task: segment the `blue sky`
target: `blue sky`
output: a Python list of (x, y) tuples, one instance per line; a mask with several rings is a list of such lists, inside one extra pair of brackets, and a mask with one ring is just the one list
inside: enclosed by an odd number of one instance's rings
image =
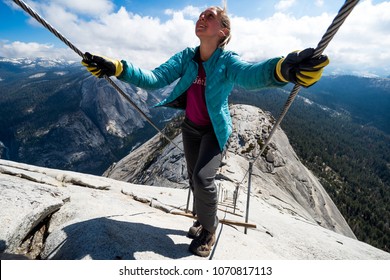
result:
[[(153, 1), (126, 0), (122, 1), (102, 0), (24, 0), (31, 6), (67, 38), (83, 51), (88, 51), (131, 61), (143, 67), (151, 68), (159, 65), (176, 52), (188, 46), (198, 45), (198, 41), (194, 33), (194, 25), (198, 14), (205, 8), (212, 5), (221, 5), (221, 1), (199, 1), (179, 0)], [(228, 48), (238, 52), (245, 60), (258, 61), (276, 56), (285, 55), (291, 51), (308, 47), (315, 47), (321, 37), (344, 2), (343, 0), (270, 0), (264, 1), (242, 0), (229, 0), (228, 9), (232, 22), (233, 38)], [(327, 68), (327, 73), (345, 73), (386, 76), (390, 76), (390, 1), (368, 0), (361, 0), (325, 52), (331, 57), (331, 65)], [(36, 57), (61, 58), (71, 60), (79, 58), (56, 38), (13, 4), (11, 0), (0, 0), (0, 57), (14, 58), (19, 57)]]
[[(0, 39), (4, 39), (12, 41), (34, 41), (42, 43), (50, 42), (54, 44), (61, 44), (51, 34), (31, 23), (29, 16), (19, 10), (12, 9), (6, 3), (12, 0), (0, 0), (0, 16), (3, 20), (0, 26)], [(181, 10), (188, 6), (205, 7), (213, 5), (221, 5), (221, 1), (204, 1), (176, 0), (168, 0), (164, 1), (158, 0), (131, 0), (117, 1), (111, 1), (116, 10), (123, 5), (130, 12), (145, 16), (158, 17), (163, 21), (169, 18), (165, 13), (166, 9)], [(275, 6), (282, 1), (269, 0), (265, 1), (241, 0), (229, 0), (228, 5), (229, 13), (233, 15), (253, 19), (259, 18), (264, 19), (273, 15), (278, 10)], [(316, 5), (314, 0), (307, 0), (303, 1), (296, 1), (288, 8), (283, 11), (298, 17), (308, 15), (312, 16), (319, 15), (324, 12), (335, 14), (338, 10), (344, 1), (331, 1), (325, 5)], [(38, 1), (25, 0), (25, 3), (30, 4)], [(40, 1), (46, 3), (51, 1)], [(383, 1), (373, 1), (374, 3)]]

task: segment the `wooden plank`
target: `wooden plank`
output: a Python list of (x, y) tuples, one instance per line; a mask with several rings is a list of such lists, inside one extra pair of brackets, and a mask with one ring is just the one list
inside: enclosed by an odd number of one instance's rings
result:
[[(225, 219), (219, 219), (219, 222), (222, 224), (226, 224), (231, 225), (240, 226), (248, 228), (255, 228), (257, 227), (256, 224), (247, 223), (243, 222), (236, 221)], [(171, 212), (171, 214), (183, 216), (188, 217), (193, 219), (197, 218), (190, 213), (180, 212)]]
[(240, 226), (248, 228), (255, 228), (257, 227), (256, 224), (254, 224), (243, 222), (236, 221), (225, 219), (220, 219), (219, 222), (223, 224), (233, 225), (238, 226)]

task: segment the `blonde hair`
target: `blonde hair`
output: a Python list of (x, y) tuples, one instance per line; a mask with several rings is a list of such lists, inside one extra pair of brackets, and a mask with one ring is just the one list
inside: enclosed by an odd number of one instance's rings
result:
[(211, 7), (216, 9), (217, 13), (220, 17), (221, 25), (222, 27), (228, 30), (228, 34), (225, 34), (224, 39), (223, 37), (219, 45), (220, 48), (224, 49), (226, 45), (230, 42), (231, 38), (231, 26), (230, 19), (227, 13), (227, 0), (222, 0), (223, 8), (217, 6)]

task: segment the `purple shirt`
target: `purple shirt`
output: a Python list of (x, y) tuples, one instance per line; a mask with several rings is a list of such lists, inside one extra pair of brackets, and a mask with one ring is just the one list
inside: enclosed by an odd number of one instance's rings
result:
[(191, 86), (187, 91), (186, 117), (191, 121), (197, 125), (203, 126), (204, 125), (210, 125), (211, 121), (208, 112), (205, 99), (206, 74), (203, 66), (200, 61), (198, 69), (198, 75), (197, 77)]

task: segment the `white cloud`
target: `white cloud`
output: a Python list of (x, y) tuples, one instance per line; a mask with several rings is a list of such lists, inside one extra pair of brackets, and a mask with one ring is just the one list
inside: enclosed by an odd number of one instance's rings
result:
[[(161, 22), (158, 18), (146, 17), (130, 13), (123, 6), (118, 12), (102, 17), (98, 21), (80, 22), (77, 30), (70, 30), (76, 42), (82, 49), (112, 57), (129, 59), (133, 62), (144, 67), (155, 67), (163, 62), (176, 52), (190, 45), (196, 45), (196, 39), (194, 33), (194, 23), (191, 19), (186, 19), (183, 12), (173, 12), (170, 19), (165, 22)], [(78, 35), (83, 33), (83, 37)]]
[[(315, 47), (321, 35), (326, 28), (327, 23), (331, 20), (330, 16), (325, 14), (318, 17), (304, 17), (299, 19), (278, 12), (271, 17), (264, 20), (250, 20), (242, 18), (232, 18), (232, 25), (234, 26), (232, 42), (229, 47), (242, 55), (244, 59), (253, 61), (281, 55), (285, 55), (289, 52), (308, 47)], [(320, 27), (313, 30), (312, 26)]]
[(29, 58), (40, 57), (46, 57), (58, 59), (62, 58), (71, 59), (76, 57), (73, 55), (71, 56), (66, 54), (66, 50), (64, 49), (54, 48), (54, 46), (49, 44), (41, 44), (33, 42), (27, 42), (29, 43), (17, 41), (13, 42), (0, 42), (0, 56), (15, 58), (25, 57)]
[(324, 5), (324, 1), (322, 0), (316, 0), (315, 3), (316, 6), (321, 7)]
[(3, 0), (4, 4), (5, 4), (11, 8), (11, 9), (15, 10), (20, 9), (18, 5), (11, 0)]
[(389, 76), (390, 72), (390, 38), (387, 31), (390, 30), (390, 2), (384, 2), (374, 6), (371, 1), (364, 1), (358, 5), (340, 29), (339, 33), (335, 36), (334, 41), (330, 44), (328, 52), (333, 59), (334, 63), (341, 67), (345, 66), (355, 71), (362, 72), (376, 68), (381, 68), (384, 72), (374, 73), (380, 75)]
[(111, 13), (112, 12), (114, 8), (114, 4), (109, 0), (69, 0), (65, 1), (61, 0), (51, 0), (56, 3), (57, 3), (62, 6), (64, 6), (70, 10), (78, 13), (85, 14), (93, 16), (95, 15)]
[[(152, 17), (134, 14), (122, 7), (114, 11), (100, 14), (99, 18), (85, 18), (84, 4), (77, 7), (76, 1), (70, 1), (65, 5), (57, 5), (57, 0), (48, 6), (37, 6), (43, 12), (46, 19), (81, 50), (104, 55), (115, 58), (128, 60), (141, 67), (152, 68), (162, 63), (172, 55), (188, 46), (196, 46), (199, 42), (194, 33), (194, 25), (201, 8), (189, 6), (180, 11), (174, 10), (166, 10), (165, 14), (170, 18), (165, 21)], [(387, 32), (390, 28), (390, 1), (374, 5), (371, 0), (361, 1), (347, 19), (343, 26), (325, 51), (330, 57), (331, 63), (327, 71), (336, 71), (340, 72), (351, 71), (368, 72), (381, 67), (383, 73), (374, 73), (388, 77), (390, 70), (390, 37)], [(265, 19), (248, 19), (235, 16), (231, 17), (233, 38), (228, 48), (237, 52), (245, 59), (251, 61), (260, 61), (268, 58), (287, 54), (291, 51), (308, 47), (315, 47), (334, 18), (335, 14), (324, 14), (317, 16), (306, 16), (298, 18), (279, 12)], [(48, 44), (26, 43), (19, 42), (9, 43), (0, 43), (0, 55), (16, 57), (28, 56), (70, 57), (73, 61), (75, 56), (71, 50), (63, 48), (58, 49)], [(292, 5), (294, 1), (279, 1), (280, 8)], [(110, 1), (95, 1), (102, 7)], [(324, 1), (317, 0), (316, 4), (321, 5)]]
[[(387, 32), (390, 28), (390, 1), (375, 5), (370, 1), (362, 1), (353, 11), (342, 26), (325, 51), (330, 58), (331, 63), (327, 68), (325, 73), (365, 73), (369, 72), (383, 76), (390, 76), (390, 37)], [(297, 18), (291, 15), (276, 13), (271, 17), (264, 19), (250, 20), (236, 17), (232, 19), (233, 31), (233, 37), (229, 48), (238, 52), (245, 59), (252, 61), (257, 61), (280, 55), (286, 55), (291, 51), (308, 47), (316, 47), (318, 43), (335, 16), (325, 13), (319, 16), (312, 17), (308, 16)]]
[(295, 0), (281, 0), (283, 1), (279, 1), (276, 5), (275, 3), (275, 9), (279, 11), (285, 10), (289, 8), (295, 4)]
[(189, 16), (190, 18), (197, 19), (199, 16), (201, 12), (201, 9), (198, 7), (191, 6), (187, 6), (181, 11), (177, 11), (170, 9), (165, 10), (165, 14), (168, 15), (173, 15), (178, 13)]

